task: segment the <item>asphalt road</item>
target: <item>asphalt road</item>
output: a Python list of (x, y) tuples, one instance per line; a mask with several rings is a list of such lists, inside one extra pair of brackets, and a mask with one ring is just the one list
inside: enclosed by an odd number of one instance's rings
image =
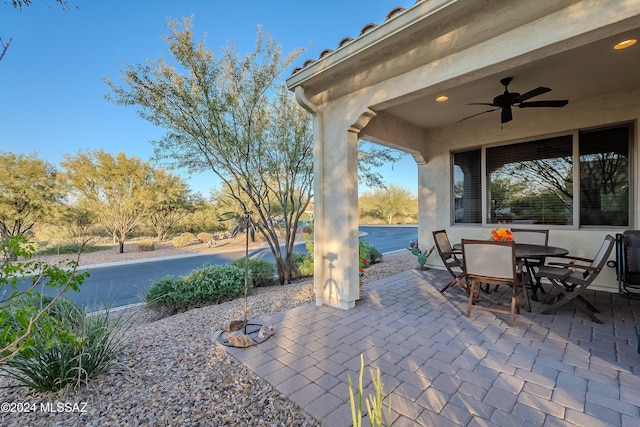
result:
[[(207, 263), (214, 265), (225, 264), (244, 256), (244, 250), (204, 255), (188, 256), (171, 259), (159, 259), (113, 266), (95, 267), (89, 269), (90, 277), (85, 280), (79, 292), (69, 291), (65, 296), (81, 306), (86, 306), (89, 312), (102, 307), (118, 307), (142, 302), (149, 287), (156, 281), (167, 276), (179, 277), (186, 275), (197, 267)], [(392, 252), (406, 248), (411, 240), (416, 240), (418, 231), (417, 226), (412, 227), (378, 226), (363, 226), (359, 228), (363, 235), (360, 239), (365, 239), (383, 253)], [(273, 260), (273, 256), (268, 248), (261, 248), (250, 252), (251, 259), (256, 257)], [(302, 242), (295, 247), (295, 252), (307, 252)], [(45, 288), (41, 291), (46, 294), (53, 295), (55, 290)]]

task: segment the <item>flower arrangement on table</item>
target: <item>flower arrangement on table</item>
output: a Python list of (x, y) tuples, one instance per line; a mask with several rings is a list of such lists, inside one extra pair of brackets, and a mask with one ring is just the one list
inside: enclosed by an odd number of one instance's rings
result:
[(407, 248), (413, 255), (417, 256), (417, 260), (420, 268), (425, 268), (424, 266), (426, 263), (427, 259), (435, 249), (435, 244), (430, 249), (422, 251), (419, 247), (418, 241), (411, 241)]
[(491, 237), (490, 235), (491, 240), (502, 241), (512, 241), (514, 240), (513, 235), (510, 229), (504, 228), (496, 228), (498, 229), (493, 229), (491, 232)]

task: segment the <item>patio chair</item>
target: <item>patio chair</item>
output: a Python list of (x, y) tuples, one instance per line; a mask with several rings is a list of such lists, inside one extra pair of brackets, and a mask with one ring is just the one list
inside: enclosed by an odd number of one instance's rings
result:
[(546, 266), (540, 267), (536, 274), (537, 278), (547, 278), (558, 293), (549, 297), (545, 302), (549, 303), (556, 302), (540, 313), (545, 314), (556, 310), (570, 302), (574, 302), (577, 308), (582, 311), (596, 323), (603, 323), (594, 315), (600, 311), (583, 297), (583, 293), (595, 279), (604, 267), (615, 244), (615, 239), (611, 235), (607, 235), (594, 259), (566, 256), (570, 261), (566, 263), (552, 262)]
[[(530, 244), (548, 246), (549, 229), (520, 229), (510, 228), (515, 242), (520, 244)], [(531, 277), (535, 277), (535, 273), (545, 262), (545, 257), (539, 257), (535, 258), (526, 258), (526, 266), (529, 270)], [(544, 288), (541, 283), (540, 279), (536, 277), (535, 284), (531, 282), (531, 298), (535, 301), (537, 301), (537, 291), (540, 290), (543, 294), (546, 293)]]
[(616, 235), (616, 262), (619, 293), (628, 297), (632, 297), (636, 298), (640, 297), (640, 230), (626, 230), (624, 233)]
[[(483, 310), (510, 315), (510, 325), (514, 327), (516, 314), (520, 314), (520, 295), (525, 285), (525, 278), (521, 268), (521, 263), (516, 263), (515, 250), (515, 241), (469, 240), (463, 238), (462, 243), (463, 257), (465, 261), (464, 266), (466, 279), (469, 286), (469, 300), (466, 314), (469, 318), (472, 310)], [(509, 286), (512, 290), (510, 303), (499, 302), (480, 294), (480, 286), (481, 282), (490, 285)], [(509, 309), (499, 308), (506, 305)]]
[(441, 259), (445, 267), (452, 277), (452, 280), (439, 292), (442, 294), (452, 286), (456, 284), (468, 294), (469, 290), (467, 284), (463, 282), (464, 280), (463, 262), (462, 253), (452, 248), (446, 230), (438, 230), (432, 232), (436, 248)]

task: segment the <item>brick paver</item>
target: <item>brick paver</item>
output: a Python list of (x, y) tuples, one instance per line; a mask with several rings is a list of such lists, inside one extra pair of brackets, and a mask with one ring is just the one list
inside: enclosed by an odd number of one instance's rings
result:
[(612, 426), (640, 425), (640, 356), (637, 352), (636, 324), (640, 324), (640, 301), (600, 292), (591, 292), (588, 296), (602, 312), (599, 316), (605, 324), (599, 326), (568, 306), (555, 314), (541, 315), (541, 303), (532, 302), (532, 312), (522, 311), (513, 327), (508, 327), (508, 318), (484, 312), (465, 318), (466, 294), (454, 287), (443, 296), (438, 291), (448, 280), (446, 271), (433, 270), (412, 270), (366, 285), (365, 298), (348, 311), (309, 304), (263, 320), (276, 326), (276, 336), (260, 345), (246, 349), (224, 348), (327, 427), (351, 426), (347, 374), (357, 380), (360, 354), (365, 356), (365, 393), (373, 391), (368, 368), (380, 367), (386, 395), (392, 395), (393, 426)]

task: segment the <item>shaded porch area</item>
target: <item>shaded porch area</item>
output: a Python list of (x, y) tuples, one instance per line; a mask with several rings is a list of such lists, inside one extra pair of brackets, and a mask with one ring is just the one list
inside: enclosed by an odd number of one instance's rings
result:
[(349, 311), (323, 306), (307, 305), (263, 319), (276, 326), (276, 335), (260, 345), (246, 349), (224, 348), (327, 427), (351, 426), (347, 374), (357, 383), (361, 352), (365, 360), (365, 396), (373, 392), (368, 367), (380, 367), (386, 395), (391, 394), (394, 426), (621, 426), (640, 425), (640, 356), (637, 352), (636, 325), (640, 323), (640, 302), (609, 293), (590, 291), (587, 298), (598, 307), (603, 324), (596, 324), (569, 306), (554, 314), (538, 314), (543, 305), (532, 301), (532, 313), (522, 310), (514, 327), (509, 327), (507, 316), (473, 312), (470, 318), (465, 317), (467, 295), (454, 287), (442, 296), (438, 291), (451, 280), (447, 271), (433, 269), (425, 271), (410, 270), (366, 285), (365, 298)]

